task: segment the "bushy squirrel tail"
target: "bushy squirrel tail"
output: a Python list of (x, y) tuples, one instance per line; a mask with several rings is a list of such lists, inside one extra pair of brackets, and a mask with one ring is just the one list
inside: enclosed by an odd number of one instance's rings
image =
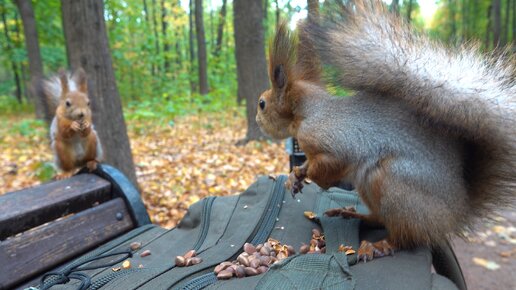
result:
[(390, 13), (380, 0), (356, 0), (347, 5), (337, 4), (331, 15), (310, 21), (305, 29), (324, 63), (337, 68), (341, 84), (347, 88), (399, 99), (412, 107), (417, 114), (430, 124), (459, 136), (466, 141), (465, 178), (469, 187), (472, 209), (480, 214), (489, 212), (483, 210), (502, 205), (514, 200), (516, 189), (516, 83), (515, 79), (516, 69), (514, 58), (507, 53), (482, 55), (475, 44), (453, 49), (416, 32), (400, 18)]

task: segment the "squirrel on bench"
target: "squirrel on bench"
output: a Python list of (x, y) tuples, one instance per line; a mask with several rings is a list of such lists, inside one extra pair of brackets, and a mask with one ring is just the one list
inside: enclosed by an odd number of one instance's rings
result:
[(85, 166), (91, 171), (95, 170), (98, 163), (103, 159), (103, 151), (100, 141), (92, 123), (92, 113), (88, 96), (87, 81), (86, 74), (81, 67), (72, 75), (61, 69), (59, 74), (45, 81), (43, 86), (45, 95), (50, 105), (55, 108), (55, 116), (52, 121), (50, 131), (51, 146), (57, 167), (64, 172), (56, 176), (56, 179), (63, 179), (71, 176), (77, 169)]
[[(411, 248), (419, 246), (437, 246), (448, 241), (453, 234), (460, 235), (478, 219), (513, 201), (516, 187), (516, 88), (514, 59), (507, 56), (481, 55), (476, 46), (450, 48), (417, 33), (402, 20), (389, 12), (380, 0), (356, 0), (341, 8), (331, 17), (316, 19), (311, 18), (299, 28), (299, 40), (288, 31), (285, 22), (279, 26), (270, 47), (269, 76), (273, 87), (260, 95), (256, 120), (264, 132), (275, 138), (296, 137), (308, 160), (302, 166), (294, 168), (286, 185), (292, 188), (294, 194), (301, 190), (303, 181), (306, 176), (325, 189), (344, 181), (352, 183), (371, 213), (367, 215), (357, 213), (351, 208), (328, 210), (327, 215), (361, 219), (367, 222), (384, 225), (388, 231), (387, 239), (373, 244), (363, 240), (358, 253), (363, 261), (391, 253), (394, 248)], [(327, 93), (321, 81), (321, 62), (336, 69), (342, 86), (352, 89), (357, 93), (348, 97), (334, 97)]]

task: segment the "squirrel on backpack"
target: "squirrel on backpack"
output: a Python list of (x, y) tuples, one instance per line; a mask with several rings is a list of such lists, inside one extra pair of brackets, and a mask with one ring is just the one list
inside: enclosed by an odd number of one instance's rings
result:
[[(279, 26), (270, 47), (269, 72), (272, 87), (260, 96), (256, 120), (264, 132), (275, 138), (296, 137), (308, 160), (302, 166), (294, 168), (286, 184), (295, 193), (300, 192), (306, 176), (325, 189), (344, 181), (352, 183), (371, 213), (364, 215), (351, 208), (328, 210), (327, 215), (361, 219), (367, 222), (384, 225), (388, 231), (387, 239), (373, 244), (363, 240), (358, 252), (360, 260), (368, 260), (391, 253), (394, 248), (411, 248), (419, 246), (439, 246), (449, 240), (452, 234), (460, 235), (473, 225), (476, 218), (485, 216), (513, 201), (516, 189), (516, 90), (514, 58), (503, 55), (499, 57), (481, 55), (475, 46), (452, 49), (417, 33), (398, 17), (388, 12), (381, 1), (356, 0), (338, 10), (337, 15), (320, 19), (311, 18), (299, 27), (298, 40), (289, 32), (284, 22)], [(335, 68), (342, 86), (352, 89), (357, 93), (348, 97), (334, 97), (327, 93), (321, 80), (321, 62)]]
[(56, 175), (56, 179), (63, 179), (69, 177), (74, 174), (77, 169), (86, 166), (90, 172), (95, 170), (98, 163), (103, 159), (103, 150), (97, 133), (92, 123), (92, 113), (88, 93), (86, 72), (80, 67), (73, 75), (61, 69), (58, 74), (45, 81), (43, 85), (44, 93), (51, 107), (55, 108), (55, 115), (52, 121), (50, 129), (51, 148), (53, 152), (56, 165), (63, 173)]

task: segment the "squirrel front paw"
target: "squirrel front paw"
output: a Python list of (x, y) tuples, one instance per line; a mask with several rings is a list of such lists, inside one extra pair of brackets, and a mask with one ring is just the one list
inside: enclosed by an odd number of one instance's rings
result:
[(80, 130), (80, 135), (83, 137), (85, 137), (89, 135), (91, 131), (91, 123), (88, 121), (84, 120), (80, 122), (81, 127)]
[(90, 128), (91, 127), (91, 123), (85, 120), (80, 123), (81, 127), (81, 129), (80, 127), (81, 131), (83, 131)]
[(347, 219), (352, 218), (359, 218), (363, 215), (357, 213), (355, 207), (353, 206), (347, 206), (349, 207), (338, 208), (328, 209), (325, 213), (326, 216), (331, 217), (340, 216)]
[(306, 167), (302, 167), (296, 166), (289, 175), (288, 179), (285, 183), (285, 187), (289, 190), (290, 190), (293, 198), (296, 194), (302, 192), (303, 184), (304, 179), (305, 181), (306, 175)]
[(97, 160), (91, 160), (86, 163), (86, 167), (88, 168), (89, 172), (91, 172), (97, 169), (97, 164), (98, 164)]
[(53, 179), (56, 180), (62, 180), (67, 179), (73, 176), (73, 172), (65, 172), (60, 174), (59, 174), (54, 177)]
[(81, 123), (77, 121), (73, 121), (70, 126), (70, 127), (73, 131), (77, 132), (82, 130), (81, 127), (82, 129)]

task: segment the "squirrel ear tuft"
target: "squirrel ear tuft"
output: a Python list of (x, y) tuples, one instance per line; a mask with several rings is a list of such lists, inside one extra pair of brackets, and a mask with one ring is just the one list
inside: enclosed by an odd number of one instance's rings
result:
[(288, 28), (288, 24), (285, 20), (280, 21), (273, 39), (270, 44), (269, 51), (269, 76), (272, 82), (273, 88), (283, 90), (287, 88), (289, 82), (293, 81), (293, 77), (292, 73), (296, 57), (296, 53), (295, 51), (297, 39), (290, 31)]
[(283, 65), (279, 64), (281, 65), (277, 65), (274, 69), (273, 76), (273, 80), (274, 84), (278, 89), (282, 89), (285, 87), (287, 79)]
[(87, 78), (86, 73), (82, 67), (80, 67), (75, 73), (75, 80), (78, 86), (79, 91), (87, 94)]
[(67, 72), (63, 69), (61, 68), (58, 72), (61, 85), (61, 97), (63, 97), (67, 94), (69, 90), (68, 83), (68, 77)]

